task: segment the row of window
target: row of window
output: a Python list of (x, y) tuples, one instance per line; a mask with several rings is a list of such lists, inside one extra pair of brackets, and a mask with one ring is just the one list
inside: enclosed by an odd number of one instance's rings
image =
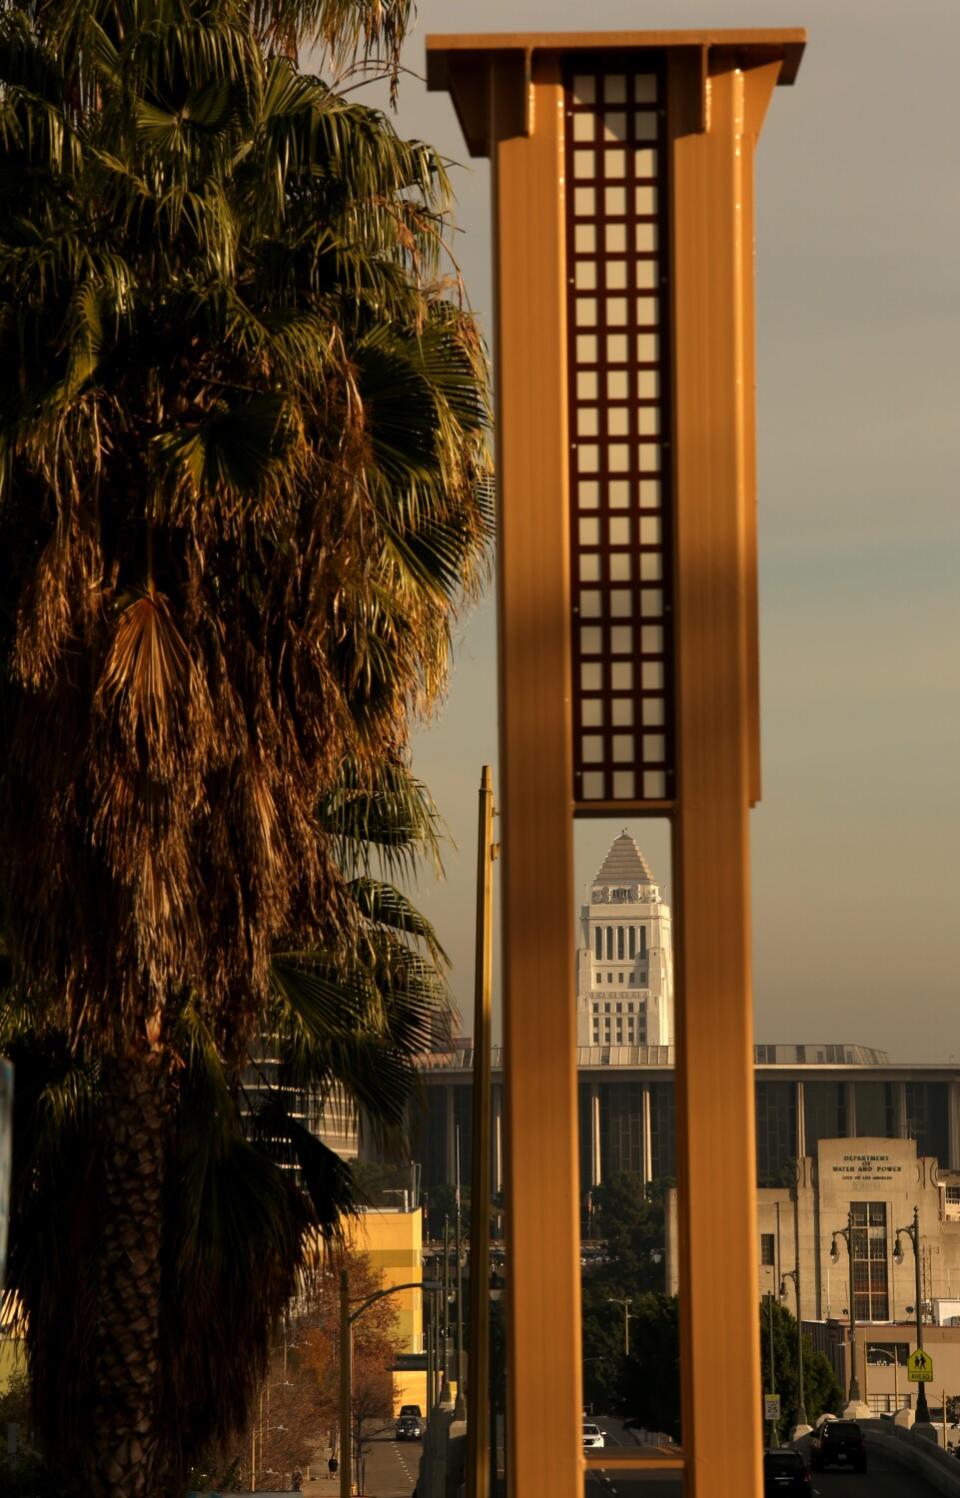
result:
[(592, 1004), (592, 1012), (596, 1015), (603, 1013), (608, 1014), (612, 1012), (619, 1014), (625, 1012), (631, 1015), (635, 1010), (641, 1013), (645, 1011), (645, 1004), (641, 1001), (635, 1002), (631, 1000), (614, 1002), (609, 996), (601, 996)]
[(622, 971), (615, 974), (609, 971), (605, 974), (601, 972), (596, 973), (594, 977), (594, 985), (601, 986), (606, 981), (607, 986), (615, 984), (622, 985), (627, 984), (632, 987), (646, 987), (648, 982), (648, 969), (644, 967), (637, 971), (626, 973)]
[(642, 958), (647, 953), (647, 930), (645, 926), (635, 927), (603, 927), (597, 926), (594, 935), (594, 951), (596, 960), (633, 960), (639, 952)]

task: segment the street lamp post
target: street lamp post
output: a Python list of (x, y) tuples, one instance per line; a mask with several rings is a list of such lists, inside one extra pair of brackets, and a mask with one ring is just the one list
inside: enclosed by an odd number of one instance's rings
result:
[(630, 1353), (630, 1335), (629, 1326), (631, 1298), (626, 1298), (608, 1297), (608, 1303), (620, 1305), (623, 1307), (624, 1321), (624, 1355), (628, 1357)]
[(852, 1403), (861, 1403), (861, 1398), (857, 1366), (856, 1325), (856, 1314), (853, 1265), (853, 1229), (852, 1212), (848, 1211), (847, 1227), (835, 1230), (832, 1235), (831, 1259), (835, 1264), (839, 1259), (837, 1240), (841, 1237), (845, 1240), (848, 1254), (849, 1278), (849, 1314), (851, 1367), (848, 1394), (848, 1401)]
[(375, 1302), (389, 1295), (408, 1289), (421, 1290), (424, 1294), (442, 1291), (441, 1282), (427, 1280), (408, 1282), (391, 1286), (366, 1297), (351, 1311), (350, 1306), (348, 1272), (343, 1268), (340, 1273), (340, 1316), (339, 1320), (340, 1348), (340, 1498), (351, 1498), (352, 1482), (352, 1409), (353, 1363), (352, 1331), (354, 1322)]
[[(906, 1236), (911, 1240), (915, 1258), (915, 1304), (917, 1347), (922, 1351), (923, 1345), (921, 1267), (919, 1225), (919, 1212), (915, 1205), (912, 1225), (896, 1229), (896, 1239), (894, 1251), (894, 1261), (899, 1265), (903, 1260), (903, 1252), (901, 1244), (901, 1236)], [(930, 1424), (930, 1419), (925, 1389), (925, 1382), (921, 1381), (918, 1388), (915, 1422)]]
[(798, 1403), (796, 1425), (809, 1425), (805, 1404), (802, 1326), (800, 1316), (799, 1287), (798, 1269), (784, 1271), (781, 1277), (780, 1294), (782, 1300), (786, 1297), (786, 1281), (789, 1277), (794, 1282), (796, 1305), (797, 1336)]

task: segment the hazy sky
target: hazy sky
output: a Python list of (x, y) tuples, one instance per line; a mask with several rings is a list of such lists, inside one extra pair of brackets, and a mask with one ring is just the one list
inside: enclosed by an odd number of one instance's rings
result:
[[(796, 86), (774, 96), (758, 152), (757, 270), (763, 747), (764, 794), (752, 817), (757, 1040), (857, 1041), (886, 1047), (898, 1059), (960, 1058), (958, 876), (960, 816), (960, 700), (958, 572), (960, 529), (960, 91), (956, 86), (960, 9), (957, 0), (596, 0), (588, 6), (568, 0), (420, 0), (418, 25), (407, 46), (405, 64), (422, 75), (425, 35), (435, 31), (589, 28), (804, 25), (810, 36)], [(497, 764), (493, 600), (463, 623), (450, 695), (437, 723), (414, 740), (414, 768), (432, 788), (459, 848), (447, 851), (447, 883), (419, 893), (453, 957), (453, 988), (468, 1023), (472, 1010), (476, 787), (482, 762)], [(486, 161), (469, 161), (449, 100), (407, 76), (402, 85), (399, 130), (428, 139), (457, 162), (457, 256), (484, 327), (491, 329), (489, 173)], [(577, 889), (590, 878), (621, 824), (580, 823), (577, 829)], [(664, 883), (668, 878), (665, 829), (636, 823), (632, 828)]]

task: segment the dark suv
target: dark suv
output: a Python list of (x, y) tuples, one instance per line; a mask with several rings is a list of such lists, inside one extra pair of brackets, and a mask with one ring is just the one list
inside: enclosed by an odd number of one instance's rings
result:
[(862, 1473), (867, 1470), (867, 1457), (863, 1433), (856, 1421), (842, 1420), (833, 1420), (822, 1423), (814, 1437), (811, 1448), (811, 1465), (814, 1471), (822, 1471), (828, 1466), (838, 1466)]
[(765, 1498), (770, 1498), (777, 1494), (802, 1494), (809, 1498), (810, 1492), (810, 1474), (799, 1451), (789, 1448), (765, 1451), (764, 1456), (764, 1490)]
[(396, 1425), (395, 1436), (396, 1440), (420, 1440), (422, 1435), (422, 1420), (420, 1407), (416, 1405), (403, 1405), (400, 1410)]

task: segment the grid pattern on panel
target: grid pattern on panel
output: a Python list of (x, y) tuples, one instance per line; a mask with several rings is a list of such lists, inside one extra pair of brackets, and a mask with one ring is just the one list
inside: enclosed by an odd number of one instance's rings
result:
[(568, 280), (568, 380), (570, 413), (571, 565), (575, 798), (576, 802), (673, 799), (671, 531), (666, 299), (663, 289), (666, 258), (665, 106), (663, 77), (654, 69), (580, 59), (571, 65), (566, 78), (566, 224)]

